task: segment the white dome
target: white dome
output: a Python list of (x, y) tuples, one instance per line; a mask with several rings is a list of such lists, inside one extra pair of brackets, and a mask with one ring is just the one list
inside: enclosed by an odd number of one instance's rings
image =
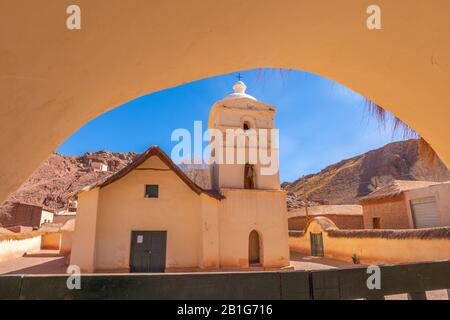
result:
[(237, 81), (233, 87), (234, 93), (232, 93), (225, 97), (223, 100), (227, 100), (236, 99), (246, 98), (251, 99), (257, 101), (257, 99), (252, 96), (245, 93), (247, 86), (241, 81)]

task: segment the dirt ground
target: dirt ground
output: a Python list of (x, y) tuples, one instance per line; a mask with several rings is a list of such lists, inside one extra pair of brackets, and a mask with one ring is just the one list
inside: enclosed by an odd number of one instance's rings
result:
[(67, 258), (58, 254), (58, 251), (54, 250), (43, 250), (34, 254), (28, 254), (22, 257), (21, 257), (7, 261), (0, 262), (0, 275), (13, 274), (65, 274), (67, 269), (66, 262)]

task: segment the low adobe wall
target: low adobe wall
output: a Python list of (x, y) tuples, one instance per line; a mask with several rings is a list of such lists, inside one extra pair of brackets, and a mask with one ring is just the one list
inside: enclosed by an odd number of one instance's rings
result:
[(33, 232), (25, 234), (14, 234), (0, 235), (0, 262), (13, 259), (19, 257), (23, 256), (26, 252), (30, 251), (39, 250), (41, 246), (41, 232)]
[(54, 250), (60, 250), (61, 246), (61, 232), (50, 232), (43, 235), (42, 236), (41, 249)]
[(333, 222), (325, 218), (314, 218), (308, 225), (305, 232), (290, 232), (289, 242), (291, 251), (309, 255), (311, 254), (310, 242), (310, 233), (322, 233), (323, 237), (324, 251), (325, 257), (345, 261), (352, 261), (352, 256), (356, 255), (360, 262), (364, 264), (401, 263), (410, 262), (418, 262), (442, 260), (446, 260), (450, 259), (450, 228), (420, 229), (422, 230), (341, 230), (337, 229)]
[(60, 250), (60, 254), (67, 255), (69, 255), (71, 251), (72, 245), (72, 238), (73, 232), (71, 231), (62, 231), (61, 234)]

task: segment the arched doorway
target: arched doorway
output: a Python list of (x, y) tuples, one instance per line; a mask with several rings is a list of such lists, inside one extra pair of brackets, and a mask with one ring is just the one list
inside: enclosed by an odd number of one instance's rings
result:
[(249, 238), (249, 265), (260, 265), (261, 263), (261, 249), (260, 238), (258, 233), (255, 229), (250, 233)]

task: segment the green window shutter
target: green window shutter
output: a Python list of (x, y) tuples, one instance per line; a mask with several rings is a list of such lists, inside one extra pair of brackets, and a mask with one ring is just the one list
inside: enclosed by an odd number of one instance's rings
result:
[(158, 198), (159, 194), (159, 186), (157, 185), (146, 185), (145, 192), (145, 197), (148, 198)]

